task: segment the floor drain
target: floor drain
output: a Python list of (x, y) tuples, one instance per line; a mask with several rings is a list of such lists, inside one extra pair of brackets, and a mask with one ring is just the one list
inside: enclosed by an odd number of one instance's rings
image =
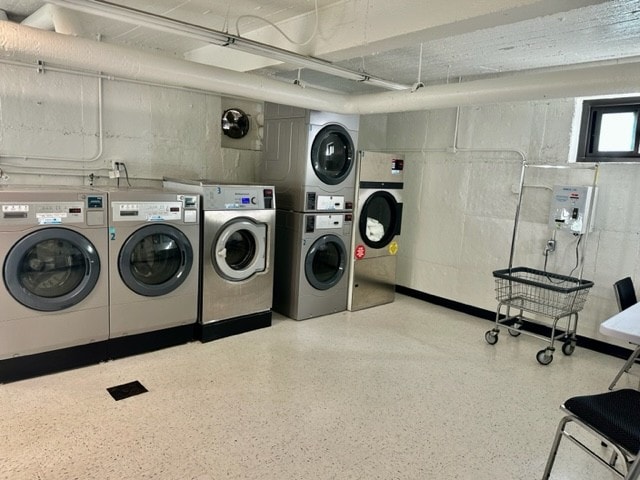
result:
[(135, 381), (124, 384), (107, 388), (107, 390), (112, 397), (117, 401), (133, 396), (148, 392), (148, 390), (138, 381)]

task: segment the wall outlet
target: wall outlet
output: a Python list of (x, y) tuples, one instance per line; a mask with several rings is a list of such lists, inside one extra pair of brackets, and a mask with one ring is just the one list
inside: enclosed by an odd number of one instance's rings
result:
[(117, 161), (113, 160), (111, 162), (111, 169), (109, 172), (109, 178), (119, 178), (120, 176), (120, 167), (121, 163)]
[(552, 239), (551, 239), (547, 241), (544, 253), (545, 255), (548, 253), (554, 252), (556, 248), (556, 240)]

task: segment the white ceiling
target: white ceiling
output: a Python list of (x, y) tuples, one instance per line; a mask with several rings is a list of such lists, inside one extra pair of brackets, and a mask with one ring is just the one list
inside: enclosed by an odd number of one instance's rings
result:
[[(419, 80), (427, 84), (457, 82), (459, 77), (466, 79), (536, 69), (559, 68), (591, 62), (639, 60), (640, 56), (640, 1), (554, 0), (485, 0), (479, 3), (460, 0), (307, 0), (190, 0), (174, 1), (114, 0), (118, 4), (217, 30), (239, 35), (300, 53), (329, 60), (347, 68), (409, 85)], [(355, 93), (380, 90), (373, 87), (307, 70), (299, 72), (296, 68), (194, 40), (84, 13), (75, 13), (81, 26), (82, 36), (93, 37), (99, 34), (102, 41), (238, 70), (247, 71), (291, 81), (299, 75), (306, 84), (336, 91)], [(21, 21), (46, 3), (38, 0), (0, 0), (0, 8), (14, 21)], [(300, 46), (289, 42), (264, 20), (276, 23), (292, 37), (300, 40), (312, 38), (310, 43)], [(318, 29), (314, 33), (317, 6)]]

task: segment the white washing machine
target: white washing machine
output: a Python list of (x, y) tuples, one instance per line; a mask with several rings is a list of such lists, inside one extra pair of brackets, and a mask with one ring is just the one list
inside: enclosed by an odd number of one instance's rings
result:
[(355, 209), (356, 228), (353, 236), (348, 303), (348, 309), (352, 311), (392, 302), (395, 298), (397, 253), (399, 248), (399, 239), (402, 224), (404, 157), (400, 155), (375, 152), (359, 152), (357, 199)]
[(346, 310), (347, 301), (349, 257), (348, 250), (351, 243), (352, 225), (352, 213), (302, 213), (278, 210), (276, 221), (277, 234), (276, 239), (277, 247), (275, 259), (274, 296), (274, 310), (296, 320), (301, 320)]
[(202, 195), (201, 284), (199, 323), (199, 339), (204, 342), (256, 329), (270, 326), (272, 315), (273, 267), (275, 235), (275, 203), (273, 186), (251, 185), (227, 185), (208, 180), (165, 179), (164, 188), (171, 190), (185, 190)]
[(109, 333), (108, 264), (106, 194), (92, 193), (81, 187), (4, 187), (0, 188), (0, 255), (2, 259), (3, 282), (0, 291), (0, 381), (8, 381), (93, 363), (97, 363), (106, 359), (106, 341)]
[(199, 219), (199, 196), (190, 193), (170, 192), (153, 189), (115, 188), (108, 189), (109, 203), (109, 280), (110, 328), (109, 355), (114, 358), (156, 349), (187, 342), (193, 339), (198, 307), (199, 253), (200, 224)]
[(310, 111), (288, 106), (266, 103), (265, 108), (264, 141), (264, 159), (260, 172), (261, 180), (266, 183), (275, 185), (278, 205), (279, 209), (303, 212), (328, 211), (352, 211), (355, 193), (355, 175), (356, 151), (359, 123), (359, 116)]

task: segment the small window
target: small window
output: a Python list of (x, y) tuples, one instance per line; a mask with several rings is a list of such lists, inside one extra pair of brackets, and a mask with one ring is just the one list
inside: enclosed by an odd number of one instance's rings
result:
[(581, 124), (580, 137), (578, 146), (577, 161), (590, 162), (604, 162), (608, 161), (627, 162), (640, 162), (640, 97), (612, 99), (590, 100), (584, 100)]

